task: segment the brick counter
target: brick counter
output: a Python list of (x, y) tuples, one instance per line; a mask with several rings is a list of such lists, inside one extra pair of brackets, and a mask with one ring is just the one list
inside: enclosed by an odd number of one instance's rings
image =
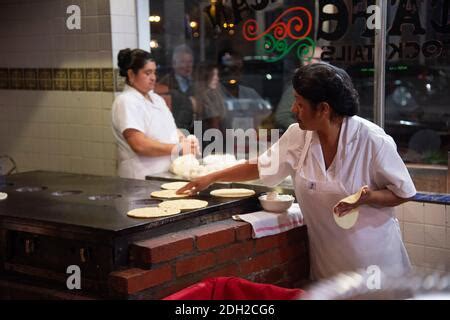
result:
[(308, 248), (306, 226), (299, 227), (283, 233), (258, 239), (252, 239), (250, 224), (229, 219), (178, 232), (168, 234), (132, 244), (129, 251), (129, 268), (113, 272), (109, 276), (109, 284), (111, 296), (119, 298), (138, 299), (159, 299), (178, 291), (207, 277), (226, 276), (235, 276), (261, 283), (268, 283), (290, 288), (297, 288), (306, 283), (309, 276)]

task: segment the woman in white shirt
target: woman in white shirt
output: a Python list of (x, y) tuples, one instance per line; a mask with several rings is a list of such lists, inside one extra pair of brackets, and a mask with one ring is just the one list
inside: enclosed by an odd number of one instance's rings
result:
[[(405, 165), (397, 152), (393, 139), (385, 133), (383, 129), (368, 121), (356, 116), (359, 106), (359, 98), (347, 72), (324, 62), (298, 68), (293, 79), (295, 101), (291, 109), (297, 120), (275, 144), (256, 160), (198, 178), (177, 192), (188, 190), (194, 193), (219, 180), (234, 181), (252, 180), (259, 178), (268, 186), (274, 186), (290, 175), (293, 181), (296, 195), (307, 225), (310, 244), (311, 275), (313, 279), (327, 278), (340, 272), (357, 270), (377, 266), (383, 274), (400, 275), (410, 271), (410, 262), (403, 243), (398, 222), (394, 214), (394, 207), (406, 201), (415, 195), (416, 191)], [(359, 218), (351, 229), (342, 229), (335, 223), (333, 214), (344, 215), (357, 206), (359, 210)], [(338, 201), (355, 192), (367, 184), (359, 201), (352, 205), (346, 205)], [(340, 203), (334, 213), (332, 207)]]
[(118, 55), (118, 65), (120, 69), (120, 75), (126, 78), (126, 84), (122, 93), (116, 97), (112, 107), (112, 122), (113, 132), (118, 144), (118, 157), (119, 162), (118, 175), (125, 178), (144, 179), (146, 175), (164, 172), (169, 169), (172, 157), (179, 154), (196, 153), (198, 149), (198, 141), (194, 139), (187, 139), (176, 127), (174, 119), (164, 100), (158, 95), (153, 92), (156, 81), (156, 65), (150, 53), (139, 49), (122, 49)]

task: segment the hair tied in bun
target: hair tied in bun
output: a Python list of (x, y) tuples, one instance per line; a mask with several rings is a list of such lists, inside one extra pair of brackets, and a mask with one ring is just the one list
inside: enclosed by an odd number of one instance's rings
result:
[(119, 51), (118, 58), (118, 65), (120, 69), (120, 75), (125, 77), (127, 76), (127, 72), (130, 66), (131, 60), (131, 50), (130, 48), (126, 48)]

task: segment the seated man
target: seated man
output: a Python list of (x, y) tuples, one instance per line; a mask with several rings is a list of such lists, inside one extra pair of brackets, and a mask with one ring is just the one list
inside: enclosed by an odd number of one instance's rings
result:
[(172, 55), (172, 65), (173, 71), (169, 74), (163, 77), (159, 82), (160, 85), (168, 86), (171, 105), (171, 108), (177, 127), (192, 132), (193, 128), (193, 121), (194, 87), (192, 79), (193, 67), (193, 54), (191, 49), (186, 45), (180, 45), (175, 48)]

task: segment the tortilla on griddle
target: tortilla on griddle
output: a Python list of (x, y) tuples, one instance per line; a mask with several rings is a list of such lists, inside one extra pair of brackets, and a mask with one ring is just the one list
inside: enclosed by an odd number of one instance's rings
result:
[(188, 192), (187, 194), (176, 194), (176, 191), (178, 190), (159, 190), (157, 191), (153, 191), (151, 194), (152, 197), (159, 198), (171, 199), (174, 198), (182, 198), (187, 197), (189, 196)]
[(162, 189), (171, 190), (176, 190), (180, 189), (186, 185), (188, 184), (188, 182), (182, 181), (178, 181), (174, 182), (171, 182), (162, 184), (161, 187)]
[(140, 208), (134, 209), (128, 212), (127, 216), (135, 218), (155, 218), (160, 217), (169, 216), (177, 214), (181, 212), (179, 209), (173, 208), (150, 207), (149, 207), (144, 207), (146, 208)]
[(191, 199), (181, 199), (179, 200), (174, 200), (164, 201), (159, 204), (159, 207), (164, 208), (175, 208), (181, 210), (181, 211), (198, 209), (206, 207), (208, 204), (208, 202), (203, 200)]
[(255, 194), (255, 191), (250, 189), (240, 188), (227, 188), (225, 189), (217, 189), (210, 192), (211, 196), (222, 197), (245, 197), (250, 196)]

